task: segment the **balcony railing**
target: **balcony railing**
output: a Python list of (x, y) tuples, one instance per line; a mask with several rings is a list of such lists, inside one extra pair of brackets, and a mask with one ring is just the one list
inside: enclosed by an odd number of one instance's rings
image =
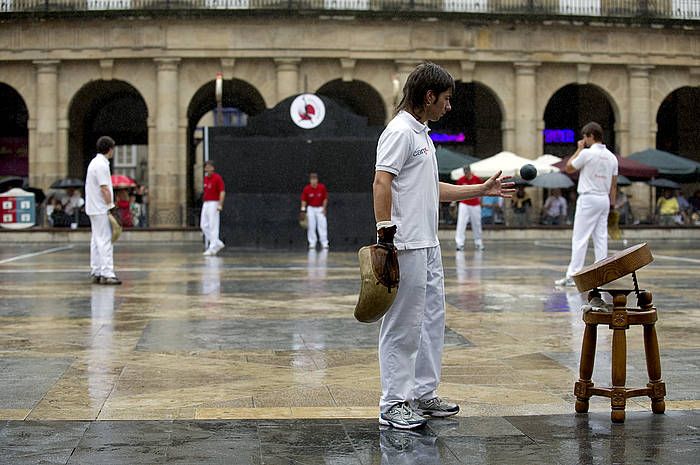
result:
[(119, 0), (0, 0), (0, 13), (39, 13), (46, 12), (57, 13), (115, 11), (144, 11), (171, 10), (175, 11), (238, 10), (262, 10), (297, 12), (384, 12), (388, 13), (447, 14), (461, 13), (499, 15), (518, 15), (598, 17), (692, 20), (700, 20), (700, 0), (120, 0)]

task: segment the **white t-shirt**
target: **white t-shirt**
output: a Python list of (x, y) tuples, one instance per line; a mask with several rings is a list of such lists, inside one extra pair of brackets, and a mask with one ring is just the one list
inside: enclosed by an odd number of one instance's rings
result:
[(392, 220), (397, 226), (397, 232), (393, 242), (398, 249), (418, 249), (438, 246), (439, 180), (435, 148), (428, 134), (429, 127), (418, 121), (409, 113), (400, 111), (389, 123), (381, 135), (377, 146), (376, 170), (388, 172), (394, 175), (392, 183)]
[(577, 191), (579, 195), (585, 194), (609, 195), (613, 176), (618, 176), (618, 164), (617, 159), (613, 153), (608, 150), (604, 144), (600, 143), (595, 143), (590, 147), (582, 150), (577, 158), (572, 161), (572, 165), (580, 172)]
[(85, 185), (85, 210), (88, 215), (106, 214), (115, 204), (106, 204), (102, 195), (100, 187), (102, 185), (108, 186), (109, 191), (113, 192), (109, 163), (108, 159), (104, 155), (97, 153), (90, 163), (88, 167)]

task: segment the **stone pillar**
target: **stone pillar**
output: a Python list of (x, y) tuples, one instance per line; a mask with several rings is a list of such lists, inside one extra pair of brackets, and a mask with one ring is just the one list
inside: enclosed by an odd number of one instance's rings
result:
[(623, 156), (642, 150), (655, 147), (655, 139), (652, 141), (652, 134), (650, 108), (650, 91), (649, 72), (654, 66), (638, 65), (628, 65), (629, 77), (629, 120), (628, 153), (624, 153)]
[(61, 177), (64, 170), (60, 169), (57, 157), (58, 82), (58, 60), (39, 60), (34, 62), (37, 70), (36, 79), (36, 136), (34, 140), (30, 140), (30, 144), (35, 144), (35, 149), (29, 153), (35, 156), (29, 160), (30, 174), (30, 183), (34, 186), (46, 190), (52, 182)]
[(536, 69), (540, 63), (526, 62), (514, 63), (515, 73), (515, 112), (514, 116), (515, 130), (515, 144), (513, 148), (516, 154), (526, 158), (535, 158), (541, 154), (538, 152), (537, 135), (536, 88)]
[(277, 103), (278, 103), (286, 98), (299, 93), (299, 65), (302, 59), (294, 58), (278, 58), (273, 61), (275, 61), (277, 74)]
[(71, 166), (71, 163), (75, 164), (75, 160), (70, 160), (68, 152), (68, 139), (69, 121), (65, 118), (59, 118), (57, 124), (57, 146), (56, 159), (61, 177), (65, 177), (69, 176), (73, 177), (84, 178), (86, 174), (83, 166)]
[(157, 66), (157, 81), (154, 137), (149, 140), (149, 163), (150, 225), (155, 226), (177, 227), (183, 224), (183, 211), (185, 204), (185, 191), (181, 186), (185, 171), (183, 167), (184, 163), (179, 153), (178, 116), (179, 91), (178, 84), (178, 64), (180, 60), (176, 58), (156, 58), (155, 62)]

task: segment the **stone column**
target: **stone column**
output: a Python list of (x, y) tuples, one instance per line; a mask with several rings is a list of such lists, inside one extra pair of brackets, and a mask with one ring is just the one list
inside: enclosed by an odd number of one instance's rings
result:
[(276, 66), (277, 76), (277, 103), (299, 92), (299, 65), (302, 59), (294, 58), (278, 58), (274, 60)]
[(624, 156), (648, 148), (655, 147), (655, 139), (652, 141), (652, 133), (650, 109), (650, 91), (649, 72), (654, 66), (638, 65), (628, 65), (629, 77), (629, 139), (628, 147), (629, 153), (621, 154)]
[(31, 173), (30, 180), (31, 185), (47, 190), (52, 182), (61, 177), (65, 170), (60, 168), (57, 153), (58, 81), (58, 60), (38, 60), (34, 62), (37, 70), (36, 79), (36, 139), (30, 140), (30, 144), (36, 144), (35, 150), (29, 152), (35, 156), (29, 160), (29, 168)]
[(183, 210), (185, 206), (185, 193), (181, 186), (185, 171), (182, 167), (184, 163), (179, 153), (178, 116), (179, 91), (178, 84), (178, 58), (156, 58), (155, 62), (157, 66), (157, 80), (154, 139), (149, 139), (149, 145), (155, 149), (149, 151), (149, 164), (150, 222), (150, 226), (166, 226), (175, 227), (183, 224)]
[(59, 118), (57, 124), (57, 149), (56, 158), (61, 177), (65, 177), (69, 176), (73, 177), (84, 178), (85, 174), (83, 167), (71, 166), (71, 163), (75, 164), (75, 160), (70, 160), (68, 152), (68, 142), (69, 120), (65, 118)]
[(526, 62), (518, 62), (514, 63), (515, 73), (515, 112), (514, 116), (515, 130), (515, 144), (513, 148), (516, 154), (526, 158), (535, 158), (540, 155), (538, 152), (537, 133), (536, 90), (536, 69), (540, 63)]

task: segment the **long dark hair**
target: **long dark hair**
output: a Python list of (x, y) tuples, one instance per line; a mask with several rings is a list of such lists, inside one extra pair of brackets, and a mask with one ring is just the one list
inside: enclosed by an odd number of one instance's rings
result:
[(407, 79), (403, 89), (403, 96), (396, 109), (397, 112), (403, 110), (411, 112), (424, 106), (426, 93), (431, 89), (437, 95), (450, 89), (454, 91), (455, 85), (454, 79), (445, 69), (438, 65), (430, 62), (424, 62), (416, 67), (410, 74)]

